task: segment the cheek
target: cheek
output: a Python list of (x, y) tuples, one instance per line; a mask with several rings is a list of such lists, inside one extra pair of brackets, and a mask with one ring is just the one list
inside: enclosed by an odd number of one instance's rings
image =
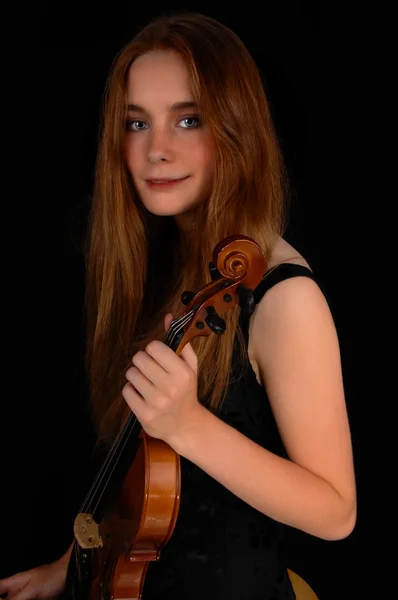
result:
[(196, 147), (195, 151), (193, 154), (193, 158), (197, 166), (207, 171), (212, 171), (214, 163), (214, 153), (212, 145), (209, 143), (203, 143)]
[(127, 138), (124, 144), (124, 158), (127, 166), (129, 170), (132, 175), (138, 171), (140, 167), (140, 162), (142, 159), (142, 153), (140, 150), (136, 139), (133, 144), (131, 139)]

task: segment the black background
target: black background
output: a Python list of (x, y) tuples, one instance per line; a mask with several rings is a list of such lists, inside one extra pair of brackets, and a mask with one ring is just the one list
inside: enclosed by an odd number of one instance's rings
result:
[(333, 14), (318, 3), (279, 1), (222, 6), (215, 3), (195, 3), (141, 6), (135, 3), (116, 1), (99, 6), (93, 3), (50, 3), (42, 8), (40, 28), (40, 57), (37, 73), (37, 90), (41, 111), (35, 134), (42, 143), (40, 178), (47, 200), (44, 211), (44, 245), (38, 242), (37, 292), (42, 316), (38, 326), (41, 351), (32, 351), (29, 361), (36, 367), (34, 393), (18, 402), (19, 420), (18, 458), (5, 448), (2, 456), (5, 468), (11, 466), (6, 487), (0, 567), (0, 577), (57, 558), (70, 544), (72, 522), (86, 488), (92, 435), (86, 410), (86, 390), (82, 370), (83, 348), (82, 314), (84, 287), (84, 264), (79, 244), (80, 228), (86, 215), (96, 149), (99, 109), (102, 92), (112, 59), (136, 29), (163, 11), (184, 8), (208, 14), (232, 28), (246, 43), (263, 74), (294, 193), (291, 221), (286, 238), (307, 258), (328, 293), (340, 340), (348, 410), (352, 434), (358, 491), (358, 518), (354, 532), (343, 541), (327, 542), (294, 530), (289, 531), (291, 567), (309, 582), (321, 600), (361, 598), (366, 591), (381, 598), (381, 579), (377, 561), (380, 557), (374, 508), (380, 471), (376, 463), (369, 467), (368, 450), (378, 437), (375, 422), (369, 434), (374, 396), (370, 351), (373, 323), (363, 324), (369, 312), (371, 290), (366, 283), (370, 248), (362, 219), (364, 196), (359, 187), (354, 157), (360, 152), (362, 141), (355, 136), (357, 87), (362, 84), (359, 45), (350, 26), (347, 33), (356, 50), (343, 45), (347, 38), (346, 14)]

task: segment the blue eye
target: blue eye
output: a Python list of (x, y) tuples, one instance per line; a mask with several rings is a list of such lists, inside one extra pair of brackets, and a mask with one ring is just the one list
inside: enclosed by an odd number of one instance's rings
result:
[(192, 117), (188, 117), (181, 120), (179, 123), (185, 123), (185, 125), (183, 125), (183, 128), (192, 129), (198, 127), (200, 123), (200, 121), (199, 117), (193, 116)]
[[(126, 127), (127, 131), (141, 131), (145, 129), (147, 124), (143, 121), (139, 120), (128, 120), (126, 123)], [(137, 127), (137, 124), (141, 126)]]
[[(134, 132), (143, 131), (148, 128), (148, 124), (142, 120), (132, 119), (126, 121), (126, 130), (130, 132)], [(178, 124), (181, 127), (185, 129), (194, 129), (200, 126), (200, 121), (199, 117), (193, 116), (189, 116), (191, 117), (186, 117), (180, 120)]]

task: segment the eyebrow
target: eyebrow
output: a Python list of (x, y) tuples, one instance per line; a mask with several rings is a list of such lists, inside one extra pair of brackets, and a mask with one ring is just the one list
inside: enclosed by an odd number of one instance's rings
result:
[[(190, 108), (198, 109), (196, 102), (192, 101), (183, 101), (181, 102), (177, 102), (172, 105), (169, 110), (173, 112)], [(142, 107), (138, 105), (134, 104), (128, 104), (128, 111), (143, 113), (146, 113), (146, 110)]]

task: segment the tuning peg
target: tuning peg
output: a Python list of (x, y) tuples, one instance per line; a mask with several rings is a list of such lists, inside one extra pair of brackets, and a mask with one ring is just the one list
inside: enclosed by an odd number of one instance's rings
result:
[(217, 268), (214, 262), (209, 262), (209, 268), (210, 274), (212, 281), (213, 281), (217, 280), (221, 278), (221, 275)]
[(242, 283), (237, 289), (239, 300), (239, 304), (242, 310), (246, 311), (250, 316), (254, 310), (256, 305), (254, 297), (253, 290), (249, 288)]
[(189, 304), (195, 295), (195, 293), (191, 291), (184, 291), (181, 295), (181, 302), (186, 306)]
[(213, 306), (210, 306), (206, 308), (208, 315), (205, 319), (205, 321), (212, 331), (217, 334), (223, 334), (226, 328), (226, 324), (224, 320), (220, 317)]

